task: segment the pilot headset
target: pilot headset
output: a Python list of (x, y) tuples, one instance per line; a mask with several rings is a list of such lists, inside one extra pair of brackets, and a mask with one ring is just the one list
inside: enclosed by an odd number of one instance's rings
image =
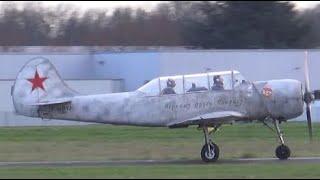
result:
[(213, 80), (215, 81), (213, 82), (220, 82), (220, 75), (215, 75)]
[(176, 85), (174, 80), (170, 78), (167, 80), (167, 85), (170, 87), (175, 87), (175, 85)]

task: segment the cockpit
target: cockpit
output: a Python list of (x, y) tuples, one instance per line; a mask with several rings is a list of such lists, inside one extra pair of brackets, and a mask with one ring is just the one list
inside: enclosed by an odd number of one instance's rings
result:
[(194, 74), (174, 76), (170, 76), (160, 77), (152, 80), (137, 90), (149, 96), (153, 96), (173, 94), (184, 94), (201, 92), (214, 91), (232, 90), (241, 84), (246, 82), (246, 81), (239, 71), (221, 71), (219, 72), (211, 72), (198, 74)]

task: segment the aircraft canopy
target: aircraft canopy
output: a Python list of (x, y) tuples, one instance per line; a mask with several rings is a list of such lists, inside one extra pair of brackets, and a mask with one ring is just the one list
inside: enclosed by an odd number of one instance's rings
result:
[[(153, 96), (167, 94), (171, 94), (171, 92), (175, 94), (184, 94), (198, 92), (211, 91), (218, 90), (214, 87), (218, 83), (213, 83), (218, 81), (223, 82), (223, 90), (232, 90), (236, 87), (240, 85), (241, 83), (245, 83), (246, 81), (239, 71), (221, 71), (219, 72), (212, 72), (197, 74), (182, 75), (172, 76), (166, 76), (157, 78), (150, 81), (146, 84), (137, 90), (143, 92), (148, 95)], [(170, 88), (171, 83), (176, 85), (172, 88)], [(170, 91), (166, 91), (168, 88), (169, 85)], [(220, 79), (218, 76), (216, 75), (220, 75)]]

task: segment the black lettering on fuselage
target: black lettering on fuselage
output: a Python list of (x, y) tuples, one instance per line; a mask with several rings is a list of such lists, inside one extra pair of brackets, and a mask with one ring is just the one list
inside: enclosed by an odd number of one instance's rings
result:
[(242, 100), (238, 100), (232, 99), (228, 100), (222, 99), (220, 99), (217, 101), (218, 105), (222, 105), (235, 106), (240, 106), (242, 104)]

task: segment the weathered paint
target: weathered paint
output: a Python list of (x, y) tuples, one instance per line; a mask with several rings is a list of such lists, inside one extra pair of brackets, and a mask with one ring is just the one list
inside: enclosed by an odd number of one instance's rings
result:
[[(246, 82), (239, 85), (230, 90), (216, 91), (210, 91), (165, 95), (149, 95), (139, 90), (131, 92), (91, 95), (79, 95), (72, 90), (62, 81), (53, 65), (46, 59), (40, 57), (33, 59), (26, 64), (19, 73), (14, 85), (13, 92), (13, 100), (14, 106), (17, 112), (25, 116), (77, 121), (92, 122), (123, 125), (172, 127), (182, 125), (193, 125), (205, 123), (209, 125), (223, 124), (238, 121), (263, 120), (268, 117), (283, 120), (291, 119), (300, 116), (303, 112), (303, 103), (301, 84), (299, 81), (287, 79), (283, 80), (274, 80), (262, 82)], [(34, 78), (37, 71), (39, 78), (47, 78), (42, 82), (44, 88), (35, 88), (32, 92), (33, 83), (27, 80)], [(263, 96), (263, 89), (267, 88), (273, 92)]]

